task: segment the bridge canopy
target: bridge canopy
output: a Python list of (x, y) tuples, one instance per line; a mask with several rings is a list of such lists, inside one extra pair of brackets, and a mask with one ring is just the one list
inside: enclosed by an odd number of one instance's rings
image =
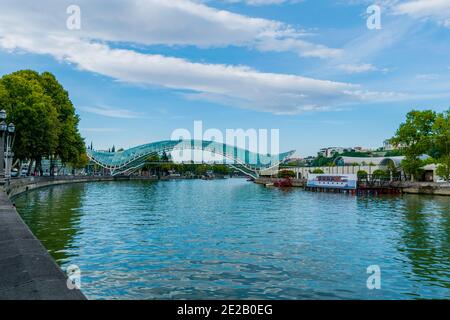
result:
[(175, 150), (199, 150), (221, 155), (222, 157), (231, 161), (230, 165), (244, 168), (258, 175), (259, 170), (267, 169), (276, 166), (294, 154), (296, 151), (292, 151), (275, 155), (267, 155), (255, 153), (245, 149), (225, 144), (212, 141), (192, 140), (167, 140), (146, 144), (123, 151), (115, 152), (109, 152), (88, 150), (88, 156), (92, 161), (105, 168), (111, 170), (113, 175), (130, 173), (142, 167), (150, 156), (164, 152), (171, 152)]

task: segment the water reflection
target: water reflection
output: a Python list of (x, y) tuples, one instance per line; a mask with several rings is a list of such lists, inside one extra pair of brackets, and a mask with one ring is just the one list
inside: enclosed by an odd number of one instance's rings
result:
[(79, 227), (81, 216), (85, 213), (81, 209), (83, 199), (85, 195), (86, 185), (81, 184), (70, 186), (61, 186), (43, 189), (27, 193), (13, 200), (17, 205), (22, 216), (34, 234), (43, 244), (56, 261), (60, 262), (68, 260), (74, 254), (70, 255), (70, 248), (74, 247), (74, 238), (81, 231)]
[(399, 251), (404, 251), (410, 262), (410, 266), (416, 277), (418, 283), (416, 289), (420, 292), (420, 280), (423, 279), (434, 286), (438, 286), (450, 288), (450, 243), (449, 239), (450, 231), (450, 207), (447, 199), (443, 197), (430, 197), (414, 195), (405, 196), (405, 212), (403, 221), (402, 234), (402, 240), (399, 246)]

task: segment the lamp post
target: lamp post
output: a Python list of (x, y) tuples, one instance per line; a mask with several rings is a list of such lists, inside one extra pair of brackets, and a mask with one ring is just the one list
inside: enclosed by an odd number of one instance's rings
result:
[(5, 176), (5, 138), (7, 129), (7, 125), (5, 121), (6, 119), (6, 111), (4, 110), (0, 110), (0, 180), (4, 181), (3, 180)]
[(11, 168), (13, 157), (12, 147), (14, 143), (15, 131), (15, 126), (11, 122), (8, 126), (5, 122), (7, 115), (5, 110), (0, 110), (0, 178), (2, 181), (10, 179), (11, 175)]
[(7, 132), (6, 139), (7, 140), (6, 147), (5, 172), (5, 179), (9, 180), (11, 177), (11, 173), (12, 165), (14, 154), (12, 151), (13, 143), (14, 145), (15, 131), (15, 125), (12, 123), (10, 123), (7, 128)]

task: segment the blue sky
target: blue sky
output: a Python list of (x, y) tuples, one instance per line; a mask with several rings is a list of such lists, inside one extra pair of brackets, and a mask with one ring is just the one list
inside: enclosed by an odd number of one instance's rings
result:
[[(315, 154), (319, 148), (327, 146), (351, 146), (380, 147), (384, 139), (391, 137), (407, 112), (414, 108), (441, 111), (448, 109), (450, 97), (450, 0), (369, 1), (347, 0), (334, 1), (316, 0), (291, 1), (275, 0), (230, 0), (226, 1), (158, 0), (101, 1), (97, 0), (44, 0), (37, 2), (22, 0), (1, 0), (0, 9), (0, 76), (23, 68), (53, 72), (68, 91), (81, 118), (80, 129), (87, 142), (93, 141), (95, 148), (128, 147), (168, 138), (177, 127), (193, 130), (194, 120), (202, 120), (205, 128), (280, 129), (282, 151), (294, 149), (302, 156)], [(366, 24), (368, 7), (375, 3), (381, 7), (381, 30), (369, 30)], [(68, 18), (67, 7), (74, 4), (81, 8), (81, 30), (68, 30), (66, 24)]]

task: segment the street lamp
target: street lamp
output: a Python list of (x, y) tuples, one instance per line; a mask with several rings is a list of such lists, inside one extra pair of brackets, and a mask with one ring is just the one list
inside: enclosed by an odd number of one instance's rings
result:
[(0, 180), (4, 181), (3, 180), (5, 176), (5, 138), (7, 130), (7, 125), (3, 117), (6, 117), (6, 113), (3, 109), (0, 112), (0, 119), (2, 119), (0, 123)]
[(12, 134), (16, 133), (15, 132), (15, 125), (12, 123), (10, 123), (7, 128), (9, 133)]
[(7, 115), (5, 110), (0, 110), (0, 172), (0, 180), (8, 180), (11, 176), (11, 168), (13, 157), (12, 147), (14, 143), (15, 133), (15, 125), (11, 122), (8, 126), (6, 122), (5, 122)]
[(15, 125), (12, 123), (10, 123), (7, 128), (6, 141), (6, 148), (5, 169), (5, 179), (8, 180), (11, 178), (12, 160), (13, 162), (14, 153), (12, 152), (12, 148), (14, 143), (15, 133)]

